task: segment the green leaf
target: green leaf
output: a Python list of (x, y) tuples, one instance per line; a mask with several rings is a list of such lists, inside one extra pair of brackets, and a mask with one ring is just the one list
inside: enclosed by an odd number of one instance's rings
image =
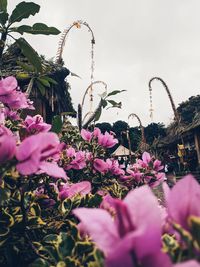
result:
[(28, 73), (20, 72), (16, 74), (16, 78), (22, 80), (29, 79), (30, 77)]
[(122, 104), (121, 102), (117, 103), (116, 101), (112, 100), (107, 100), (112, 106), (113, 107), (121, 108)]
[(23, 38), (20, 38), (16, 40), (16, 42), (19, 46), (21, 48), (22, 52), (24, 55), (32, 65), (33, 65), (37, 72), (41, 72), (42, 70), (42, 65), (41, 60), (38, 54), (27, 41)]
[(17, 64), (24, 70), (28, 72), (34, 72), (34, 67), (31, 65), (18, 61), (17, 60)]
[(39, 258), (40, 259), (34, 260), (36, 261), (29, 266), (31, 267), (49, 267), (49, 265), (48, 261), (47, 261), (43, 259)]
[(72, 72), (70, 72), (70, 73), (72, 77), (76, 77), (81, 79), (82, 78), (78, 75)]
[(44, 78), (38, 78), (38, 80), (42, 85), (46, 87), (50, 87), (50, 85), (49, 81)]
[(58, 84), (57, 81), (56, 81), (53, 79), (47, 76), (41, 76), (41, 78), (42, 78), (48, 81), (48, 82), (53, 84), (56, 85)]
[(102, 111), (102, 108), (100, 108), (95, 115), (94, 121), (98, 121), (100, 119)]
[(0, 24), (5, 25), (8, 19), (8, 13), (7, 13), (3, 11), (1, 12), (0, 10)]
[(118, 94), (127, 90), (117, 90), (110, 92), (107, 96), (107, 97)]
[(42, 96), (46, 95), (45, 94), (46, 89), (45, 88), (43, 85), (42, 83), (41, 85), (41, 82), (37, 80), (36, 83), (37, 87), (39, 90)]
[(63, 124), (60, 116), (58, 115), (56, 116), (54, 116), (53, 119), (52, 123), (52, 127), (51, 131), (57, 133), (57, 134), (61, 132), (62, 128), (62, 124)]
[(33, 26), (25, 25), (20, 26), (16, 28), (12, 28), (11, 30), (17, 32), (19, 32), (21, 34), (26, 33), (35, 34), (52, 35), (58, 35), (60, 32), (57, 28), (53, 27), (49, 27), (45, 24), (41, 23), (35, 23)]
[(31, 15), (35, 16), (34, 15), (39, 12), (40, 8), (40, 6), (32, 2), (26, 2), (22, 1), (24, 2), (19, 3), (13, 11), (11, 15), (9, 20), (10, 24), (13, 24), (15, 22), (19, 22), (24, 19), (29, 17)]
[(107, 105), (108, 104), (106, 100), (102, 99), (101, 102), (104, 109)]
[(0, 0), (0, 12), (2, 12), (2, 11), (6, 13), (7, 11), (7, 0)]
[(9, 189), (0, 187), (0, 205), (3, 205), (4, 202), (10, 198), (11, 193)]

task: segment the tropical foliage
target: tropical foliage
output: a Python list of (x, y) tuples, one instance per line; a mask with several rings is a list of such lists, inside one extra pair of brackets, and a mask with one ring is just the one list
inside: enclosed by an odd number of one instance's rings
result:
[(200, 229), (199, 218), (200, 214), (198, 203), (200, 196), (200, 187), (193, 177), (189, 176), (181, 180), (171, 191), (164, 183), (164, 200), (158, 200), (149, 188), (156, 187), (164, 181), (163, 164), (146, 152), (131, 166), (126, 171), (122, 169), (117, 160), (106, 158), (106, 150), (114, 146), (118, 141), (112, 133), (103, 133), (96, 127), (92, 132), (83, 128), (80, 134), (76, 128), (70, 133), (61, 131), (58, 135), (50, 131), (51, 125), (45, 123), (40, 115), (28, 116), (24, 119), (20, 118), (20, 110), (34, 108), (25, 94), (21, 92), (14, 77), (8, 77), (0, 81), (0, 100), (3, 105), (1, 109), (0, 142), (0, 169), (1, 173), (0, 196), (1, 229), (0, 234), (0, 260), (1, 266), (150, 266), (200, 266), (194, 259), (199, 260), (199, 233)]

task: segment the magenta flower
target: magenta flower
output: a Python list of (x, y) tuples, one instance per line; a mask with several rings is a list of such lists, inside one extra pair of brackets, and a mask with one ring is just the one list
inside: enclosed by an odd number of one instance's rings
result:
[(200, 199), (200, 186), (193, 176), (192, 175), (188, 175), (177, 182), (177, 183), (170, 191), (166, 189), (166, 184), (165, 187), (165, 191), (166, 195), (165, 199), (168, 212), (169, 218), (172, 222), (180, 224), (184, 229), (189, 230), (188, 220), (190, 216), (194, 215), (200, 217), (200, 205), (198, 204)]
[(93, 136), (97, 138), (98, 138), (99, 135), (101, 135), (101, 130), (99, 128), (95, 127), (93, 132)]
[(110, 148), (117, 144), (118, 142), (118, 140), (114, 138), (115, 137), (107, 132), (104, 133), (106, 134), (99, 134), (98, 137), (98, 144), (106, 148)]
[(71, 158), (76, 156), (76, 153), (74, 148), (72, 147), (68, 147), (70, 148), (66, 149), (66, 153), (67, 157), (70, 157)]
[(142, 161), (141, 159), (137, 160), (137, 164), (142, 168), (147, 168), (152, 159), (149, 153), (148, 152), (144, 152), (142, 156)]
[(87, 181), (83, 181), (78, 183), (72, 184), (65, 184), (60, 186), (59, 191), (59, 197), (62, 201), (63, 200), (67, 198), (71, 198), (76, 195), (79, 194), (82, 196), (86, 196), (85, 195), (90, 193), (91, 191), (91, 183)]
[(33, 109), (33, 108), (30, 104), (29, 98), (28, 100), (26, 96), (26, 95), (18, 89), (17, 79), (14, 77), (11, 76), (4, 79), (0, 80), (0, 102), (7, 105), (10, 109), (16, 109), (14, 110), (25, 109)]
[(99, 248), (103, 251), (106, 257), (105, 267), (131, 267), (135, 266), (148, 267), (171, 267), (171, 263), (167, 255), (161, 252), (161, 238), (162, 220), (160, 211), (157, 200), (148, 187), (144, 186), (129, 193), (123, 201), (119, 200), (115, 200), (115, 208), (116, 212), (114, 221), (110, 214), (106, 210), (81, 208), (75, 209), (73, 212), (80, 220), (85, 232), (89, 233), (92, 238), (96, 243)]
[(105, 173), (108, 171), (108, 165), (104, 160), (96, 158), (95, 160), (94, 158), (93, 166), (95, 170), (99, 171), (99, 172), (104, 174)]
[(118, 161), (116, 160), (107, 159), (106, 162), (108, 167), (108, 171), (110, 171), (113, 175), (120, 176), (125, 174), (124, 170), (120, 168)]
[(40, 173), (44, 172), (51, 176), (58, 178), (67, 178), (64, 170), (58, 166), (55, 161), (58, 157), (61, 148), (58, 136), (53, 133), (41, 133), (27, 138), (18, 146), (16, 153), (16, 157), (19, 162), (16, 167), (19, 172), (23, 175), (28, 175)]
[(89, 131), (84, 129), (81, 130), (81, 135), (84, 140), (90, 142), (92, 138), (93, 135), (94, 134)]
[(163, 170), (164, 166), (162, 165), (161, 161), (160, 161), (156, 159), (153, 163), (153, 168), (156, 172), (157, 171)]
[(51, 125), (44, 122), (44, 121), (41, 115), (36, 115), (33, 117), (28, 115), (25, 120), (24, 122), (24, 126), (28, 134), (35, 134), (41, 132), (47, 132), (51, 129)]
[(200, 265), (197, 261), (193, 260), (189, 260), (191, 261), (187, 261), (182, 263), (175, 264), (174, 267), (200, 267)]
[(0, 80), (0, 97), (8, 95), (12, 93), (17, 87), (18, 86), (17, 81), (15, 78), (16, 77), (11, 76), (9, 77), (8, 77), (4, 79)]
[(4, 163), (8, 160), (12, 159), (14, 157), (16, 150), (16, 142), (15, 138), (12, 133), (9, 129), (2, 125), (0, 125), (0, 164)]
[[(75, 158), (66, 166), (65, 167), (66, 170), (73, 169), (80, 170), (86, 167), (86, 153), (83, 151), (79, 151), (75, 153)], [(66, 153), (71, 153), (72, 156), (73, 152), (73, 147), (71, 150)]]

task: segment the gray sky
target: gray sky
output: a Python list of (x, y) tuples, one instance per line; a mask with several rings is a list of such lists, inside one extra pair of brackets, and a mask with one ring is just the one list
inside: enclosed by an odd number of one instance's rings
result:
[[(200, 82), (200, 18), (199, 14), (200, 6), (200, 0), (75, 0), (34, 0), (41, 5), (41, 12), (30, 20), (24, 20), (24, 24), (32, 22), (42, 22), (56, 27), (62, 31), (74, 21), (80, 19), (88, 22), (94, 32), (96, 41), (95, 50), (95, 80), (103, 80), (108, 84), (109, 90), (124, 89), (128, 91), (114, 98), (118, 101), (122, 101), (123, 105), (122, 110), (112, 109), (104, 112), (100, 121), (106, 121), (127, 120), (128, 115), (133, 112), (139, 115), (144, 124), (150, 123), (148, 81), (152, 76), (160, 76), (166, 81), (177, 104), (191, 96), (199, 94)], [(75, 106), (80, 102), (83, 94), (90, 82), (90, 35), (84, 27), (80, 30), (74, 28), (70, 33), (65, 48), (63, 58), (68, 68), (82, 77), (82, 79), (70, 78), (70, 82), (72, 87), (71, 94)], [(154, 121), (168, 124), (173, 117), (172, 111), (166, 93), (160, 84), (154, 80), (153, 89)], [(55, 56), (60, 36), (26, 36), (36, 50), (49, 58)], [(9, 0), (11, 10), (19, 0)], [(101, 90), (96, 88), (96, 101)], [(130, 125), (134, 126), (138, 124), (133, 120)]]

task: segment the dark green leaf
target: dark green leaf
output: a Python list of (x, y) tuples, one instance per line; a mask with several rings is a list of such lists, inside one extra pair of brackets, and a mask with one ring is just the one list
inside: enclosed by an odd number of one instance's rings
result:
[(3, 11), (1, 12), (0, 10), (0, 24), (5, 25), (8, 19), (8, 13), (7, 13)]
[(14, 23), (15, 22), (19, 22), (23, 19), (27, 18), (31, 15), (35, 16), (34, 15), (39, 12), (40, 8), (40, 6), (32, 2), (26, 2), (22, 1), (24, 2), (19, 3), (13, 11), (11, 15), (9, 20), (10, 24)]
[(49, 267), (49, 265), (48, 261), (44, 260), (40, 258), (41, 259), (38, 259), (33, 263), (29, 266), (31, 267)]
[(10, 190), (5, 188), (0, 187), (0, 205), (2, 205), (5, 201), (9, 199), (11, 194)]
[(107, 100), (112, 106), (113, 107), (121, 108), (122, 103), (121, 102), (117, 103), (116, 101), (112, 100)]
[(17, 60), (17, 64), (24, 70), (28, 72), (34, 72), (34, 67), (31, 65), (18, 61)]
[(107, 96), (107, 97), (118, 94), (127, 90), (117, 90), (110, 92)]
[(2, 11), (6, 13), (7, 11), (7, 0), (0, 0), (0, 12), (2, 12)]
[(108, 104), (106, 100), (102, 99), (102, 102), (101, 102), (104, 109), (107, 105)]
[(70, 73), (72, 77), (76, 77), (81, 79), (82, 78), (78, 75), (72, 72), (70, 72)]
[(44, 78), (38, 78), (39, 82), (44, 86), (46, 87), (50, 87), (50, 85), (49, 81)]
[(46, 92), (45, 86), (44, 88), (43, 84), (40, 84), (42, 83), (37, 80), (36, 83), (37, 87), (42, 95), (43, 97), (45, 94), (45, 90)]
[(94, 121), (98, 121), (100, 119), (102, 111), (102, 108), (100, 108), (95, 115)]
[(56, 81), (53, 79), (47, 76), (41, 76), (41, 78), (43, 78), (48, 81), (48, 82), (53, 84), (56, 85), (58, 84), (57, 81)]
[(58, 115), (56, 116), (54, 116), (52, 123), (52, 127), (51, 131), (57, 133), (57, 134), (61, 132), (62, 128), (62, 121), (60, 116)]
[(41, 60), (38, 54), (24, 38), (18, 38), (20, 39), (16, 40), (17, 43), (21, 49), (23, 54), (34, 67), (38, 73), (42, 71), (42, 65)]
[(19, 32), (21, 34), (26, 33), (35, 34), (52, 35), (57, 35), (61, 32), (59, 30), (54, 27), (49, 27), (45, 24), (41, 23), (37, 23), (32, 26), (24, 25), (23, 25), (19, 27), (15, 28), (13, 28), (13, 31)]

